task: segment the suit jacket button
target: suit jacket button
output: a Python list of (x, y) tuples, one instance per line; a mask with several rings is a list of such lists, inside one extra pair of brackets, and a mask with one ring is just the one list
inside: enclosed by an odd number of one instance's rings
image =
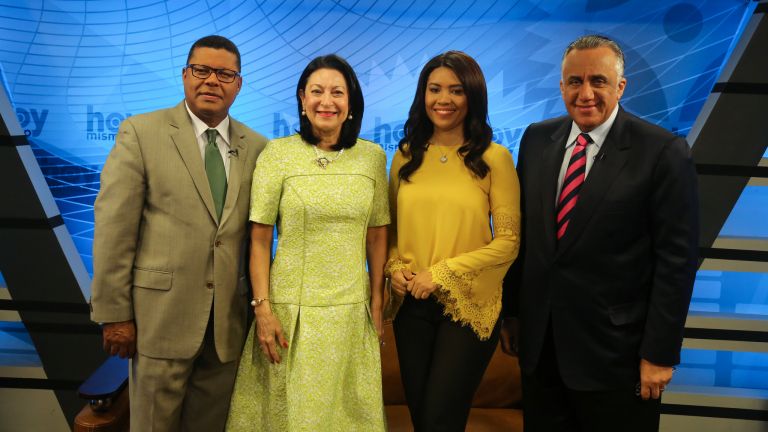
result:
[(209, 289), (213, 289), (214, 287), (214, 283), (212, 282), (207, 282), (206, 287)]
[(215, 243), (215, 247), (220, 247), (222, 243), (220, 240), (217, 240)]

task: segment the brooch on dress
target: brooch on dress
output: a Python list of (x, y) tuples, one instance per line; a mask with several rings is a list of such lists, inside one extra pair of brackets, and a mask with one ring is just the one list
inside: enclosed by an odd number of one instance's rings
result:
[(339, 158), (343, 153), (345, 149), (343, 147), (332, 160), (327, 157), (322, 155), (321, 155), (317, 147), (313, 146), (316, 156), (314, 161), (320, 168), (325, 169), (330, 164)]

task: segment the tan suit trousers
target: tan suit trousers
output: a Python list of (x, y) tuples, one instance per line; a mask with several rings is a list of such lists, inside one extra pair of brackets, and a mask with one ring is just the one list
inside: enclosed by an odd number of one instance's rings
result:
[(148, 357), (137, 353), (130, 362), (129, 390), (131, 403), (131, 431), (152, 432), (180, 431), (189, 432), (201, 431), (210, 432), (223, 431), (226, 421), (237, 368), (238, 361), (223, 363), (219, 360), (215, 350), (211, 317), (208, 324), (203, 342), (197, 353), (191, 359), (161, 359)]

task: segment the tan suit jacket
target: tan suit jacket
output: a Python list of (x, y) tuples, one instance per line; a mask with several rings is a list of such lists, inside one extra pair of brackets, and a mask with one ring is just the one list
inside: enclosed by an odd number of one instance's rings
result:
[(231, 155), (227, 192), (221, 222), (218, 222), (208, 181), (190, 117), (183, 102), (172, 108), (129, 117), (121, 124), (115, 144), (102, 171), (100, 191), (95, 203), (94, 272), (92, 291), (92, 320), (99, 322), (136, 321), (138, 352), (147, 357), (170, 359), (184, 359), (193, 357), (201, 345), (210, 314), (213, 309), (215, 347), (220, 360), (224, 362), (234, 360), (239, 356), (244, 338), (249, 292), (246, 278), (247, 266), (244, 258), (252, 174), (257, 157), (266, 142), (265, 138), (232, 118), (230, 122), (230, 145), (237, 155)]

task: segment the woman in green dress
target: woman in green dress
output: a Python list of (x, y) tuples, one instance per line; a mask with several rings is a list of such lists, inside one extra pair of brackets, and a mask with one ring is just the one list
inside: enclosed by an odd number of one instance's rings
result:
[[(379, 339), (382, 329), (383, 266), (386, 260), (386, 227), (389, 223), (385, 151), (378, 145), (358, 138), (364, 109), (363, 97), (356, 75), (346, 61), (334, 54), (313, 59), (301, 74), (296, 91), (300, 120), (299, 134), (272, 140), (261, 154), (254, 173), (251, 200), (251, 238), (250, 271), (254, 300), (255, 323), (249, 335), (239, 367), (227, 428), (232, 431), (382, 431), (386, 429), (381, 388)], [(270, 264), (274, 224), (279, 234), (275, 260)]]

